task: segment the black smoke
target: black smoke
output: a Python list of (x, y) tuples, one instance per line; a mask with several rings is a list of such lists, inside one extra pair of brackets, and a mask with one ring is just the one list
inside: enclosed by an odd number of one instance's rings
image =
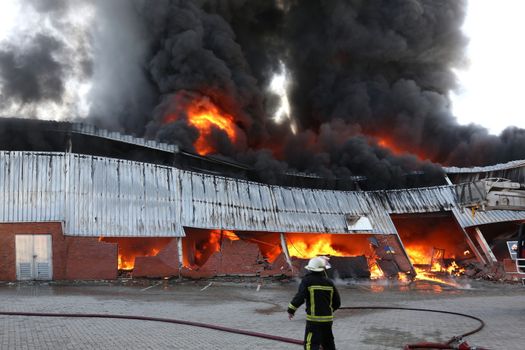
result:
[[(91, 120), (101, 126), (178, 144), (190, 152), (200, 132), (187, 122), (184, 107), (189, 97), (210, 100), (226, 113), (234, 116), (240, 137), (234, 143), (219, 129), (213, 131), (209, 140), (221, 155), (253, 166), (268, 182), (277, 182), (280, 174), (291, 172), (307, 172), (329, 179), (344, 179), (359, 175), (367, 176), (366, 188), (383, 188), (442, 183), (441, 164), (461, 166), (485, 165), (525, 158), (525, 130), (510, 127), (498, 136), (490, 135), (486, 129), (477, 125), (460, 126), (452, 114), (448, 94), (457, 87), (452, 68), (464, 66), (467, 40), (461, 30), (466, 10), (466, 0), (307, 0), (274, 0), (260, 1), (238, 0), (139, 0), (91, 1), (97, 12), (96, 28), (90, 33), (93, 49), (87, 62), (92, 66)], [(277, 99), (267, 90), (274, 74), (280, 70), (281, 62), (287, 67), (291, 80), (289, 96), (295, 133), (288, 122), (277, 124), (270, 119)], [(30, 96), (24, 89), (16, 89), (13, 78), (15, 50), (8, 50), (1, 55), (4, 86), (10, 86), (7, 99)], [(60, 98), (64, 64), (49, 70), (49, 76), (57, 79), (42, 80), (42, 92), (49, 83), (58, 86), (55, 95), (38, 94), (47, 98)], [(52, 11), (67, 6), (68, 2), (47, 0), (38, 11)], [(53, 58), (53, 45), (43, 45), (39, 54)], [(395, 146), (391, 150), (380, 145), (382, 139)], [(38, 70), (33, 76), (42, 77)]]
[[(460, 30), (464, 14), (464, 3), (448, 2), (441, 8), (433, 6), (431, 2), (376, 2), (313, 1), (291, 2), (213, 1), (163, 1), (163, 9), (155, 8), (149, 17), (160, 44), (150, 63), (151, 75), (166, 99), (177, 100), (173, 95), (181, 91), (194, 91), (209, 97), (224, 110), (235, 116), (248, 144), (237, 145), (233, 155), (230, 147), (219, 148), (222, 153), (241, 161), (282, 170), (306, 172), (329, 178), (346, 178), (355, 175), (367, 175), (369, 188), (394, 187), (407, 185), (407, 173), (424, 172), (424, 181), (439, 182), (441, 172), (439, 167), (410, 155), (396, 155), (378, 146), (374, 138), (381, 131), (391, 133), (396, 119), (402, 117), (402, 103), (426, 104), (437, 113), (442, 112), (453, 121), (445, 94), (455, 85), (450, 66), (461, 63), (465, 40)], [(277, 126), (270, 121), (268, 108), (272, 100), (266, 89), (272, 76), (283, 61), (294, 79), (290, 95), (294, 120), (300, 128), (293, 134), (288, 125)], [(173, 108), (157, 109), (149, 130), (166, 140), (170, 138), (169, 127), (179, 139), (182, 125), (163, 125), (162, 120)], [(410, 151), (411, 144), (401, 140), (400, 145)], [(404, 128), (413, 122), (407, 117)], [(413, 87), (421, 96), (414, 96)], [(182, 146), (189, 147), (187, 138)]]

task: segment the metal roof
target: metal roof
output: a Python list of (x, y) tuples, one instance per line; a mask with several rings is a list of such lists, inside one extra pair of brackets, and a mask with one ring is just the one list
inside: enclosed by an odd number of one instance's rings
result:
[(523, 167), (525, 167), (525, 160), (516, 160), (505, 163), (502, 163), (494, 165), (489, 166), (477, 167), (443, 167), (443, 170), (448, 174), (472, 173), (477, 173), (498, 171), (505, 170), (513, 169)]
[(182, 218), (184, 226), (207, 228), (277, 232), (309, 232), (344, 233), (348, 231), (346, 215), (368, 216), (376, 233), (392, 234), (397, 232), (388, 214), (384, 211), (376, 210), (377, 206), (370, 203), (361, 195), (356, 192), (331, 191), (274, 186), (217, 176), (209, 175), (186, 171), (179, 171), (179, 181), (181, 186), (182, 208)]
[(454, 206), (456, 202), (455, 195), (455, 186), (437, 186), (432, 187), (405, 189), (365, 192), (366, 196), (375, 198), (378, 203), (389, 213), (393, 214), (424, 213), (450, 211)]
[(76, 133), (98, 137), (112, 140), (130, 144), (138, 145), (144, 147), (168, 152), (175, 153), (179, 152), (179, 148), (177, 145), (158, 142), (154, 140), (148, 140), (144, 138), (135, 137), (130, 135), (122, 134), (118, 132), (114, 132), (103, 129), (98, 128), (92, 125), (80, 123), (71, 123), (71, 130)]
[(503, 210), (488, 210), (484, 211), (478, 210), (473, 213), (470, 208), (454, 208), (452, 211), (454, 215), (461, 227), (465, 228), (490, 224), (504, 222), (521, 221), (525, 220), (525, 211)]
[(368, 217), (376, 234), (393, 234), (398, 233), (389, 214), (425, 213), (451, 211), (462, 227), (467, 227), (505, 221), (525, 220), (525, 211), (478, 211), (475, 216), (456, 207), (455, 186), (445, 186), (384, 191), (332, 191), (274, 186), (219, 176), (181, 170), (176, 168), (132, 161), (67, 153), (43, 152), (13, 152), (1, 151), (0, 156), (0, 222), (63, 221), (65, 235), (82, 236), (126, 236), (173, 237), (184, 236), (183, 226), (201, 228), (275, 232), (348, 233), (347, 215)]

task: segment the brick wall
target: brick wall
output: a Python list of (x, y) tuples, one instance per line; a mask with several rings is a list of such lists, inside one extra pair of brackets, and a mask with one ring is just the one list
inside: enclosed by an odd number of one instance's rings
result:
[(289, 268), (283, 253), (276, 259), (272, 265), (265, 262), (257, 244), (242, 240), (238, 240), (232, 241), (225, 239), (222, 243), (220, 251), (213, 253), (207, 261), (201, 267), (191, 270), (183, 267), (181, 273), (184, 277), (195, 278), (207, 278), (219, 275), (251, 275), (266, 276), (288, 274), (292, 274)]
[(52, 252), (53, 280), (92, 279), (114, 279), (117, 275), (117, 245), (99, 242), (97, 238), (73, 237), (64, 237), (61, 222), (47, 222), (45, 223), (0, 223), (0, 281), (16, 281), (16, 261), (15, 238), (16, 234), (50, 234), (52, 241)]
[(179, 273), (179, 262), (177, 240), (175, 238), (155, 256), (139, 256), (135, 258), (135, 263), (133, 273), (132, 272), (133, 277), (164, 277), (177, 276)]
[(100, 242), (97, 238), (79, 237), (66, 237), (66, 249), (67, 253), (66, 266), (66, 274), (65, 279), (72, 280), (117, 279), (118, 246), (114, 243)]

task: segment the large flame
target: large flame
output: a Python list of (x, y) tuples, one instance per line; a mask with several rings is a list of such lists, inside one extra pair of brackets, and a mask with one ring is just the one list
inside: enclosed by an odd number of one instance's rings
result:
[[(194, 143), (194, 147), (198, 154), (203, 155), (211, 154), (218, 152), (210, 141), (213, 129), (216, 128), (225, 132), (229, 139), (234, 143), (237, 139), (237, 128), (234, 117), (224, 112), (207, 97), (200, 97), (184, 103), (185, 106), (188, 123), (198, 129), (199, 135), (197, 139)], [(170, 114), (165, 116), (164, 123), (168, 123), (173, 122), (179, 119), (179, 114)]]
[[(438, 217), (423, 219), (415, 217), (393, 217), (394, 223), (398, 229), (401, 240), (404, 245), (410, 260), (414, 266), (417, 274), (416, 280), (426, 280), (456, 286), (454, 282), (450, 280), (450, 276), (458, 276), (464, 273), (464, 269), (457, 265), (457, 257), (461, 257), (461, 259), (469, 258), (470, 254), (466, 249), (467, 247), (465, 240), (455, 221), (450, 217)], [(468, 252), (466, 256), (464, 252)]]
[(286, 240), (288, 251), (291, 257), (295, 257), (303, 259), (309, 259), (319, 255), (327, 256), (350, 257), (361, 255), (365, 255), (367, 259), (369, 267), (371, 279), (378, 279), (384, 277), (384, 274), (377, 263), (377, 258), (372, 251), (368, 237), (364, 235), (349, 237), (347, 235), (327, 234), (309, 234), (289, 233)]
[(446, 278), (442, 278), (439, 274), (445, 274), (451, 276), (461, 276), (464, 272), (464, 268), (459, 267), (456, 261), (452, 261), (449, 266), (445, 266), (439, 261), (432, 261), (432, 249), (430, 249), (420, 245), (414, 245), (412, 246), (406, 246), (405, 248), (410, 259), (416, 271), (416, 275), (415, 279), (418, 280), (430, 281), (457, 287), (457, 283)]
[(319, 255), (340, 256), (345, 256), (349, 255), (346, 252), (335, 249), (332, 246), (332, 241), (330, 235), (325, 235), (312, 239), (308, 239), (308, 236), (301, 239), (296, 238), (287, 240), (287, 245), (288, 251), (291, 257), (296, 257), (304, 259), (308, 259)]

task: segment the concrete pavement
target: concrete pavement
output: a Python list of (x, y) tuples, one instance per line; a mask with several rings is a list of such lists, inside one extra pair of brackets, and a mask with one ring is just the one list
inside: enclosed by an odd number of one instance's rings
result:
[[(207, 282), (142, 281), (138, 284), (126, 286), (120, 283), (40, 284), (0, 284), (1, 311), (125, 314), (182, 319), (301, 339), (304, 334), (304, 305), (292, 322), (287, 319), (285, 309), (297, 287), (295, 282), (283, 284), (264, 282), (260, 287), (256, 281), (232, 282), (216, 281), (211, 285)], [(153, 322), (109, 319), (36, 318), (12, 316), (0, 316), (0, 349), (302, 349), (296, 345), (193, 327)], [(344, 306), (394, 306), (437, 309), (465, 313), (482, 318), (486, 323), (485, 330), (468, 338), (469, 344), (495, 349), (519, 350), (524, 348), (523, 329), (525, 322), (525, 288), (520, 285), (507, 285), (473, 281), (462, 290), (425, 282), (417, 282), (410, 285), (389, 284), (385, 282), (344, 283), (339, 285)], [(378, 310), (342, 311), (336, 313), (334, 332), (338, 349), (361, 349), (365, 350), (400, 349), (406, 343), (422, 341), (444, 341), (455, 335), (466, 332), (477, 327), (476, 321), (455, 316), (411, 311)]]

